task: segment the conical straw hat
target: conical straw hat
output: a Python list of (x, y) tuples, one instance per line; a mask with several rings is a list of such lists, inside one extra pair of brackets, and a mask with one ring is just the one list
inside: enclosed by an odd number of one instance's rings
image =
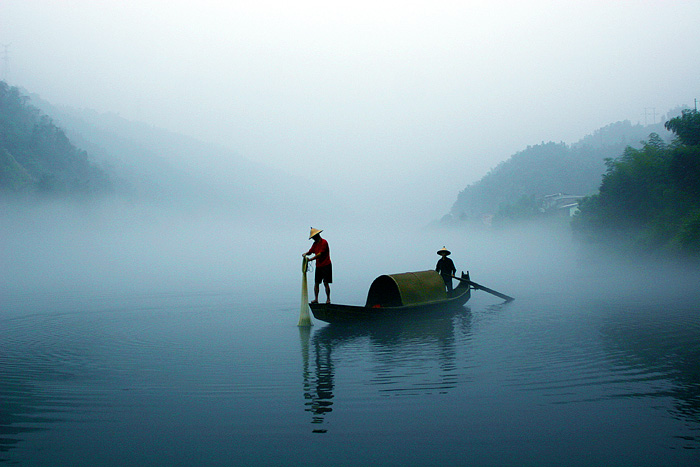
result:
[(443, 248), (437, 251), (437, 254), (440, 255), (444, 255), (446, 256), (451, 254), (451, 252), (444, 247), (446, 246), (443, 246)]
[(312, 227), (311, 226), (310, 232), (309, 239), (313, 238), (316, 235), (320, 234), (323, 230), (316, 229)]

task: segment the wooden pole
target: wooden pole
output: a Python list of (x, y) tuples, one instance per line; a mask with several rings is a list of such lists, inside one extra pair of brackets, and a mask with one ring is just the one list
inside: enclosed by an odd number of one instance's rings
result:
[(513, 301), (514, 298), (491, 289), (476, 283), (470, 280), (465, 279), (454, 276), (451, 277), (463, 282), (467, 283), (475, 289), (482, 290), (505, 300), (507, 302)]

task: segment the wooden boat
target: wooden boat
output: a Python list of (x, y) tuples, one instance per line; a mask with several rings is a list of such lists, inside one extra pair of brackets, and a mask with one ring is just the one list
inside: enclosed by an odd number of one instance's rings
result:
[(442, 277), (435, 271), (419, 271), (379, 276), (374, 280), (369, 289), (367, 300), (365, 306), (344, 305), (340, 304), (310, 303), (310, 307), (315, 318), (319, 320), (331, 323), (342, 322), (351, 322), (392, 318), (428, 313), (444, 309), (448, 307), (461, 307), (469, 300), (471, 293), (469, 274), (462, 273), (459, 285), (448, 294)]

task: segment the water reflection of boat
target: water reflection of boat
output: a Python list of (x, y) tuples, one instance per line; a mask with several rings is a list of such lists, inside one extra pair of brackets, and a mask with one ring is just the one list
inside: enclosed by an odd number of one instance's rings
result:
[(366, 358), (372, 362), (365, 381), (354, 381), (363, 385), (374, 386), (380, 395), (409, 395), (448, 392), (459, 384), (455, 362), (456, 354), (455, 332), (469, 333), (471, 315), (468, 309), (461, 307), (451, 311), (439, 310), (428, 312), (409, 320), (364, 322), (328, 325), (317, 330), (311, 335), (309, 328), (300, 328), (304, 366), (304, 387), (305, 411), (312, 413), (313, 433), (326, 433), (325, 418), (333, 411), (336, 371), (342, 368), (344, 358)]
[(469, 299), (471, 295), (469, 281), (469, 274), (462, 273), (462, 280), (457, 287), (449, 293), (446, 291), (442, 277), (436, 271), (421, 271), (379, 276), (371, 285), (368, 294), (366, 304), (362, 306), (335, 304), (311, 303), (310, 306), (315, 318), (330, 323), (363, 321), (410, 316), (415, 316), (422, 313), (446, 309), (450, 307), (462, 307)]

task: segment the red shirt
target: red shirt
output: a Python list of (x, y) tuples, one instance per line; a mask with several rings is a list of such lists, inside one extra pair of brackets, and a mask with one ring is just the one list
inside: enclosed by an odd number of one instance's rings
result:
[(312, 253), (319, 256), (316, 260), (316, 267), (323, 267), (331, 264), (329, 244), (324, 238), (319, 241), (313, 243), (310, 249), (306, 254)]

